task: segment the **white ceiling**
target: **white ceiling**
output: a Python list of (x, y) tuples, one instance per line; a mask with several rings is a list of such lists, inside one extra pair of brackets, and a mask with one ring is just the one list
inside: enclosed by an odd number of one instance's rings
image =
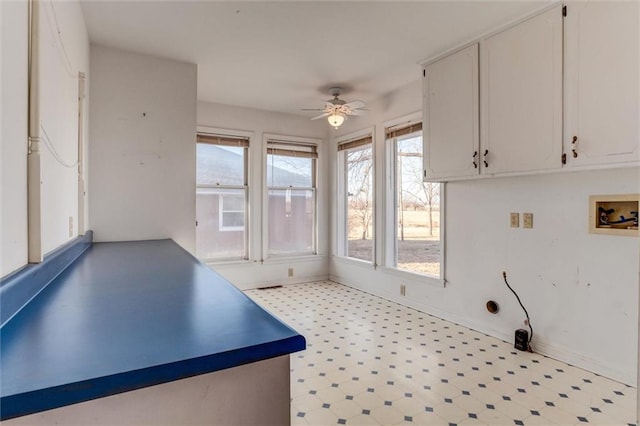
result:
[(491, 30), (543, 6), (545, 0), (527, 1), (294, 1), (224, 1), (102, 1), (84, 0), (82, 7), (92, 43), (198, 64), (198, 98), (205, 101), (311, 116), (314, 112), (302, 112), (300, 108), (322, 108), (324, 100), (329, 99), (328, 88), (336, 85), (346, 88), (342, 97), (348, 101), (359, 99), (367, 102), (418, 79), (421, 73), (417, 62)]

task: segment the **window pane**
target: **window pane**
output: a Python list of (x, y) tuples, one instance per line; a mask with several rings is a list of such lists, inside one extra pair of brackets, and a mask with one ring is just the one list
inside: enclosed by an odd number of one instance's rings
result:
[(244, 204), (245, 202), (244, 195), (232, 195), (228, 193), (219, 197), (220, 203), (221, 205), (220, 230), (225, 231), (236, 231), (243, 230), (245, 217), (244, 210)]
[(277, 190), (269, 189), (268, 194), (269, 218), (269, 254), (282, 254), (294, 252), (313, 252), (314, 199), (315, 195), (313, 190)]
[(373, 261), (373, 169), (372, 146), (346, 151), (347, 163), (347, 256), (368, 261)]
[(224, 211), (222, 219), (222, 224), (221, 228), (223, 229), (233, 227), (233, 228), (240, 227), (244, 227), (244, 212), (232, 212)]
[(413, 272), (435, 275), (440, 275), (440, 183), (426, 183), (422, 181), (423, 162), (422, 157), (422, 136), (414, 136), (398, 140), (396, 144), (397, 196), (397, 268)]
[(313, 187), (313, 158), (304, 158), (267, 154), (267, 186), (272, 187)]
[(236, 185), (240, 186), (245, 184), (244, 162), (245, 148), (241, 147), (220, 146), (216, 145), (201, 143), (197, 143), (197, 167), (196, 174), (197, 184), (202, 185)]
[[(199, 258), (210, 259), (245, 258), (245, 234), (246, 230), (244, 226), (245, 214), (244, 208), (245, 190), (241, 189), (197, 188), (196, 195), (196, 215), (198, 223), (196, 230), (196, 253)], [(229, 204), (233, 205), (233, 211), (225, 210)]]
[(231, 211), (244, 211), (244, 203), (245, 201), (243, 196), (232, 196), (228, 194), (221, 198), (223, 206), (223, 210), (226, 212)]

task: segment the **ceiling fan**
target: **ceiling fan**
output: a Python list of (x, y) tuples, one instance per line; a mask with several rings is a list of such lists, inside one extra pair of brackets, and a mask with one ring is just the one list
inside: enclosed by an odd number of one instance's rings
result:
[(326, 101), (323, 109), (301, 109), (307, 111), (323, 111), (323, 113), (315, 117), (311, 118), (311, 120), (321, 119), (319, 118), (327, 117), (329, 123), (336, 129), (341, 125), (348, 116), (360, 116), (366, 114), (365, 103), (359, 100), (351, 102), (347, 102), (339, 98), (342, 91), (342, 87), (331, 87), (329, 92), (334, 98)]

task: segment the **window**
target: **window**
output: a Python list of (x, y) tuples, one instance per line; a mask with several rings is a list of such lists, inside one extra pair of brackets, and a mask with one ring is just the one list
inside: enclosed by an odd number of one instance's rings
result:
[(196, 256), (206, 260), (247, 259), (247, 205), (248, 187), (247, 172), (249, 140), (245, 138), (199, 133), (197, 137), (196, 205)]
[(341, 175), (338, 179), (341, 197), (339, 204), (341, 218), (338, 223), (344, 224), (345, 229), (341, 231), (339, 254), (352, 258), (372, 262), (374, 258), (374, 190), (373, 183), (374, 167), (372, 135), (346, 141), (338, 144), (338, 162)]
[(245, 214), (244, 201), (244, 197), (236, 195), (221, 195), (219, 198), (219, 209), (220, 213), (219, 218), (219, 229), (222, 231), (240, 231), (244, 230)]
[(393, 226), (395, 231), (393, 265), (398, 269), (415, 273), (440, 276), (441, 253), (440, 224), (440, 204), (441, 184), (431, 182), (423, 182), (423, 156), (422, 127), (419, 123), (397, 129), (387, 129), (387, 139), (390, 145), (390, 179), (395, 200), (393, 215), (395, 220)]
[(298, 143), (285, 141), (267, 140), (266, 172), (267, 186), (268, 225), (267, 252), (270, 255), (299, 254), (316, 254), (316, 188), (317, 150), (315, 144)]

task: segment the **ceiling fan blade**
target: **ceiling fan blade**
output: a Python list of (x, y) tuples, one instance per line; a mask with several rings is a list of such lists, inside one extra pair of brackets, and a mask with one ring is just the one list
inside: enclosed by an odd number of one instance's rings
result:
[(329, 116), (331, 114), (328, 112), (326, 112), (322, 114), (315, 117), (311, 118), (311, 120), (314, 120)]
[(362, 109), (352, 109), (349, 114), (349, 115), (358, 116), (363, 116), (367, 114), (367, 111)]
[(352, 109), (356, 109), (365, 107), (365, 103), (363, 101), (357, 100), (345, 104), (343, 105)]
[(304, 108), (299, 110), (304, 111), (325, 111), (325, 108), (320, 108), (310, 109)]

